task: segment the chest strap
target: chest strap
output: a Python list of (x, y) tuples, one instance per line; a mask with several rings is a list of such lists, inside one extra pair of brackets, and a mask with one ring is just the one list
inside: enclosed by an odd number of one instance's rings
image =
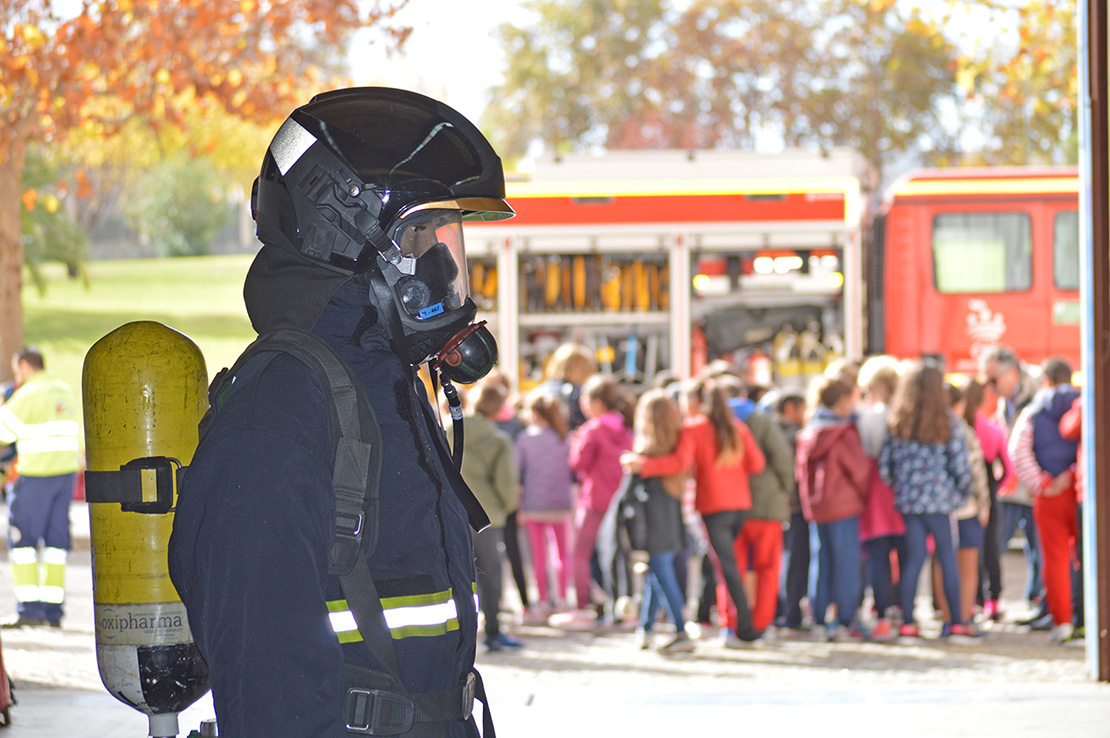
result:
[(468, 721), (472, 716), (474, 699), (480, 700), (484, 705), (483, 738), (496, 738), (481, 675), (473, 669), (461, 679), (459, 685), (451, 689), (431, 693), (409, 694), (391, 676), (347, 665), (343, 674), (347, 688), (344, 717), (347, 732), (358, 735), (403, 735), (412, 738), (430, 738), (443, 736), (442, 722)]

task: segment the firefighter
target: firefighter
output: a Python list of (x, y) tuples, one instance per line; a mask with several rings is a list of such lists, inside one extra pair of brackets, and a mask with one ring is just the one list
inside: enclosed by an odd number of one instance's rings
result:
[(18, 614), (2, 623), (5, 628), (48, 625), (61, 628), (65, 587), (65, 566), (71, 542), (69, 512), (81, 463), (79, 412), (71, 387), (46, 369), (42, 353), (35, 347), (25, 347), (13, 356), (12, 366), (18, 388), (0, 408), (0, 444), (17, 446), (19, 471), (9, 506), (9, 542), (14, 592), (18, 605)]
[(251, 323), (260, 334), (287, 328), (307, 330), (324, 340), (353, 373), (373, 410), (383, 443), (377, 503), (363, 526), (377, 539), (364, 552), (384, 616), (379, 631), (365, 632), (327, 558), (338, 530), (325, 388), (314, 372), (287, 354), (263, 352), (237, 371), (199, 445), (181, 488), (169, 549), (170, 575), (185, 604), (194, 638), (209, 667), (219, 733), (237, 737), (354, 735), (477, 736), (472, 696), (485, 697), (473, 663), (476, 643), (475, 570), (470, 528), (489, 524), (454, 465), (415, 367), (434, 358), (454, 381), (475, 381), (491, 369), (497, 352), (488, 330), (471, 325), (477, 309), (468, 295), (461, 220), (510, 218), (500, 160), (480, 132), (460, 113), (420, 94), (385, 88), (353, 88), (320, 94), (290, 115), (269, 146), (251, 199), (258, 237), (263, 244), (245, 279), (244, 296)]

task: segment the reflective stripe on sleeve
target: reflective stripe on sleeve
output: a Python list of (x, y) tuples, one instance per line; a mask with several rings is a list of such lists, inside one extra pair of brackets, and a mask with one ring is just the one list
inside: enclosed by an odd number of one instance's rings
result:
[(7, 445), (17, 441), (21, 430), (24, 424), (18, 418), (8, 407), (0, 406), (0, 443)]
[[(427, 636), (438, 636), (458, 629), (458, 611), (450, 589), (443, 592), (420, 595), (385, 598), (381, 599), (384, 617), (392, 638), (396, 640), (408, 637)], [(341, 643), (362, 641), (353, 615), (346, 600), (327, 602), (330, 622)]]

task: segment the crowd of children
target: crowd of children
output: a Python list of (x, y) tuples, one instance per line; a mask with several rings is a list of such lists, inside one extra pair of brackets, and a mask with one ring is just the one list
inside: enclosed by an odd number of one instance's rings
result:
[[(990, 377), (950, 381), (936, 364), (879, 356), (861, 363), (839, 362), (814, 381), (808, 394), (747, 385), (731, 367), (717, 363), (690, 382), (660, 382), (637, 397), (614, 377), (598, 373), (587, 348), (567, 343), (556, 354), (547, 380), (513, 404), (503, 378), (489, 377), (471, 391), (471, 420), (485, 451), (463, 467), (464, 477), (498, 508), (493, 531), (475, 536), (487, 647), (491, 652), (524, 645), (491, 619), (572, 630), (635, 629), (638, 647), (651, 649), (655, 633), (668, 632), (661, 653), (690, 652), (708, 632), (732, 649), (789, 638), (850, 642), (865, 640), (911, 642), (934, 634), (953, 642), (976, 643), (1004, 616), (999, 607), (1001, 554), (1009, 543), (999, 535), (1001, 504), (1018, 478), (1033, 486), (1035, 524), (1052, 535), (1043, 545), (1045, 592), (1030, 600), (1051, 610), (1053, 642), (1072, 643), (1082, 638), (1081, 607), (1073, 606), (1071, 582), (1079, 563), (1077, 511), (1082, 491), (1076, 480), (1078, 394), (1056, 363), (1046, 362), (1042, 390), (1012, 419), (1014, 434), (1007, 433), (1007, 397)], [(513, 614), (501, 597), (502, 555), (510, 561), (522, 611)], [(514, 456), (511, 466), (500, 457), (503, 449)]]

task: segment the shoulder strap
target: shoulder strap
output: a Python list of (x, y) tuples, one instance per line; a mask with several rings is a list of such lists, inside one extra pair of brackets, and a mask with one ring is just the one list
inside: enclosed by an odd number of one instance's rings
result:
[(380, 430), (372, 409), (354, 376), (326, 342), (309, 332), (293, 329), (281, 329), (263, 335), (251, 343), (230, 369), (220, 372), (209, 389), (210, 409), (202, 423), (202, 434), (211, 416), (217, 413), (232, 390), (234, 379), (255, 356), (267, 352), (283, 352), (291, 355), (307, 366), (320, 381), (328, 402), (329, 422), (333, 453), (333, 484), (336, 506), (336, 535), (329, 556), (329, 572), (338, 575), (350, 571), (360, 552), (372, 552), (376, 544), (378, 517), (378, 486), (381, 464)]
[(262, 335), (247, 347), (231, 368), (220, 371), (209, 389), (210, 408), (202, 423), (202, 433), (232, 391), (235, 378), (243, 373), (250, 360), (265, 352), (280, 352), (290, 354), (307, 366), (320, 381), (328, 401), (329, 433), (333, 446), (333, 484), (336, 508), (336, 531), (329, 557), (329, 574), (340, 576), (342, 587), (364, 643), (390, 675), (399, 680), (399, 669), (381, 603), (366, 558), (376, 545), (381, 461), (380, 430), (373, 410), (354, 376), (326, 342), (309, 332), (292, 329), (282, 329)]

